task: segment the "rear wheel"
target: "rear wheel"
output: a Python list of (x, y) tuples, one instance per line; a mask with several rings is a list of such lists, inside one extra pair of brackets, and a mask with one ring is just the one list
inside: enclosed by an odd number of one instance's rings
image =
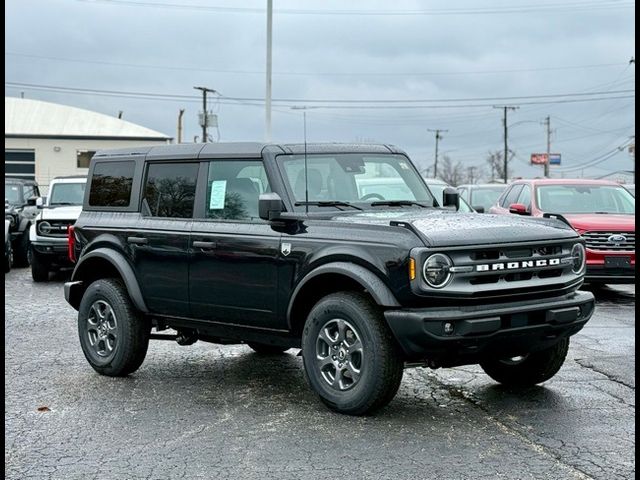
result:
[(134, 307), (123, 284), (117, 279), (101, 279), (92, 283), (84, 293), (78, 313), (78, 331), (83, 352), (90, 365), (100, 374), (111, 376), (125, 376), (137, 370), (146, 356), (151, 328), (149, 322)]
[(385, 321), (380, 309), (364, 294), (353, 292), (341, 292), (324, 297), (312, 309), (305, 324), (302, 340), (302, 353), (306, 378), (311, 387), (328, 407), (338, 412), (353, 415), (361, 415), (372, 413), (388, 404), (396, 394), (402, 379), (404, 365), (400, 351)]
[(285, 351), (289, 350), (289, 347), (282, 347), (274, 345), (263, 344), (259, 343), (248, 342), (247, 345), (258, 354), (268, 355), (272, 355), (284, 353)]
[(11, 272), (10, 271), (12, 266), (13, 260), (13, 252), (10, 239), (6, 239), (7, 243), (6, 247), (7, 251), (5, 254), (5, 273)]
[(31, 266), (32, 278), (34, 282), (44, 282), (48, 280), (49, 276), (49, 271), (48, 266), (35, 251), (32, 251), (31, 258)]
[(569, 346), (569, 338), (565, 338), (552, 347), (540, 351), (534, 352), (518, 357), (502, 359), (492, 359), (481, 362), (480, 365), (485, 372), (494, 380), (505, 385), (514, 386), (529, 386), (541, 383), (546, 381), (553, 377), (560, 369), (563, 364), (567, 354)]

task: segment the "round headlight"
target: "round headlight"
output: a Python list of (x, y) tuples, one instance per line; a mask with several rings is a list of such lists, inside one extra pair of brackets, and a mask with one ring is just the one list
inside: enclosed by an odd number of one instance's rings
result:
[(37, 229), (39, 234), (44, 235), (48, 235), (51, 231), (51, 226), (49, 222), (43, 221), (38, 223)]
[(586, 255), (584, 246), (579, 243), (573, 246), (571, 250), (572, 264), (572, 271), (577, 274), (581, 274), (584, 270), (586, 265)]
[(452, 275), (449, 268), (452, 266), (452, 261), (445, 254), (436, 253), (427, 258), (423, 267), (423, 275), (426, 282), (431, 288), (443, 288), (450, 280)]

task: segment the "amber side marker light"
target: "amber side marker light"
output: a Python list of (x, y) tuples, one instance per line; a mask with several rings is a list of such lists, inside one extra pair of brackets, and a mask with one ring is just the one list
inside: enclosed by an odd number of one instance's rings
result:
[(409, 274), (410, 280), (414, 280), (416, 277), (416, 264), (415, 259), (410, 257), (409, 262)]

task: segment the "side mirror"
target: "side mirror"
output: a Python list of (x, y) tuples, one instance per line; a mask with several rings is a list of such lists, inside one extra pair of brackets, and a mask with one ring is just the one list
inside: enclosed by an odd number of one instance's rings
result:
[(485, 213), (485, 208), (482, 206), (473, 206), (473, 209), (478, 213)]
[(29, 206), (36, 206), (36, 201), (38, 197), (34, 196), (27, 198), (27, 203), (25, 203)]
[(258, 209), (260, 218), (267, 221), (278, 220), (284, 210), (284, 205), (280, 196), (276, 193), (264, 193), (259, 196), (259, 204)]
[(455, 206), (456, 210), (458, 210), (460, 201), (459, 192), (454, 188), (450, 187), (446, 187), (443, 192), (443, 206), (448, 207)]
[(46, 197), (38, 197), (35, 202), (37, 208), (40, 209), (44, 208), (44, 207), (46, 203)]
[(524, 215), (529, 215), (531, 214), (527, 211), (527, 207), (523, 204), (515, 203), (509, 206), (509, 212), (513, 214)]

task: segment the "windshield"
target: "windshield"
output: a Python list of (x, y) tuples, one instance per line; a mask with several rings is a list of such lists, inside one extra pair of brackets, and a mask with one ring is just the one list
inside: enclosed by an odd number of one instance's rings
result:
[(539, 186), (536, 191), (536, 197), (539, 208), (543, 211), (565, 214), (578, 213), (612, 213), (635, 214), (635, 197), (622, 187), (605, 185), (577, 185), (559, 185)]
[(483, 206), (486, 212), (494, 205), (507, 186), (503, 185), (496, 185), (498, 186), (478, 187), (471, 187), (470, 196), (470, 202), (472, 206)]
[(84, 197), (85, 187), (86, 183), (56, 183), (52, 188), (49, 199), (48, 206), (74, 205), (82, 205)]
[[(441, 206), (443, 203), (443, 197), (444, 189), (449, 185), (437, 183), (429, 183), (427, 180), (427, 185), (436, 198), (436, 200)], [(459, 200), (460, 202), (458, 211), (461, 212), (466, 213), (474, 211), (464, 199), (460, 195)]]
[[(418, 202), (427, 206), (433, 206), (433, 198), (410, 161), (404, 155), (339, 154), (313, 154), (307, 156), (308, 171), (307, 180), (308, 198), (309, 202), (345, 202), (351, 204), (358, 204), (361, 208), (374, 207), (371, 203), (383, 201), (397, 201)], [(303, 155), (280, 155), (278, 159), (296, 202), (305, 202), (305, 172)]]
[(5, 199), (12, 205), (23, 205), (23, 198), (21, 185), (13, 183), (5, 183)]

